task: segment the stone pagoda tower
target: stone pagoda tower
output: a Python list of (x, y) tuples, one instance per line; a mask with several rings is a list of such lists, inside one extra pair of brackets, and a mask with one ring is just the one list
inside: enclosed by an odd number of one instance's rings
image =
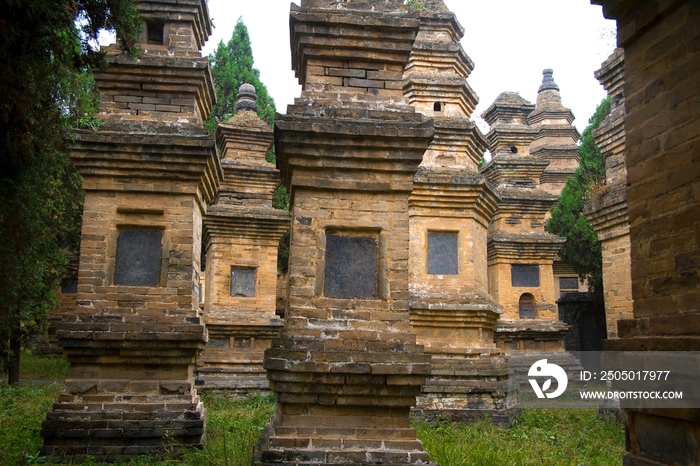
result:
[(414, 179), (414, 188), (409, 199), (410, 233), (409, 269), (410, 313), (417, 340), (431, 356), (432, 370), (413, 413), (423, 419), (447, 418), (458, 421), (487, 417), (504, 426), (510, 425), (517, 412), (515, 392), (509, 395), (507, 366), (504, 355), (494, 344), (494, 329), (501, 310), (488, 293), (487, 266), (487, 241), (488, 225), (500, 199), (476, 168), (487, 147), (484, 137), (469, 117), (479, 100), (466, 81), (474, 65), (458, 43), (465, 31), (441, 0), (427, 2), (421, 13), (421, 26), (404, 74), (404, 90), (407, 100), (421, 112), (434, 118), (435, 136)]
[(593, 133), (596, 143), (605, 157), (606, 173), (605, 191), (594, 196), (584, 210), (586, 217), (596, 231), (603, 250), (603, 273), (606, 325), (608, 339), (617, 338), (617, 330), (618, 320), (633, 319), (632, 281), (631, 276), (631, 242), (629, 228), (629, 213), (627, 203), (627, 171), (624, 154), (625, 142), (624, 50), (618, 48), (602, 65), (596, 73), (597, 78), (608, 92), (611, 100), (611, 112)]
[(301, 0), (301, 6), (291, 5), (292, 63), (303, 89), (286, 115), (278, 115), (275, 126), (277, 160), (286, 184), (290, 187), (292, 217), (289, 274), (289, 297), (284, 329), (265, 354), (265, 367), (277, 400), (277, 410), (255, 449), (255, 464), (425, 464), (430, 460), (409, 424), (409, 412), (430, 370), (430, 358), (417, 343), (409, 319), (408, 263), (409, 237), (408, 197), (413, 188), (413, 178), (434, 133), (433, 123), (404, 102), (403, 72), (420, 26), (419, 13), (401, 0), (370, 2), (358, 0)]
[[(538, 92), (535, 109), (528, 116), (526, 121), (529, 126), (537, 131), (529, 147), (529, 154), (549, 162), (540, 177), (540, 185), (543, 190), (559, 197), (568, 177), (573, 176), (580, 162), (577, 142), (580, 136), (577, 129), (573, 125), (574, 116), (570, 109), (563, 106), (559, 88), (553, 78), (553, 70), (546, 68), (543, 72), (543, 80)], [(579, 282), (578, 275), (559, 258), (555, 257), (553, 265), (555, 300), (559, 299), (563, 293), (576, 293), (567, 295), (565, 302), (577, 302), (573, 306), (581, 311), (581, 302), (592, 299), (590, 295), (578, 293), (587, 291), (587, 286)], [(567, 338), (573, 338), (572, 332), (579, 333), (576, 323)], [(561, 310), (562, 303), (557, 301)], [(567, 314), (568, 319), (574, 317)]]
[(207, 341), (206, 329), (198, 313), (202, 220), (222, 176), (214, 139), (201, 126), (212, 105), (214, 90), (207, 59), (199, 51), (212, 30), (205, 0), (138, 1), (135, 5), (146, 24), (141, 57), (135, 61), (120, 55), (117, 46), (107, 48), (109, 69), (95, 76), (101, 95), (99, 117), (105, 122), (99, 131), (76, 131), (70, 155), (84, 179), (85, 196), (76, 310), (59, 325), (56, 334), (72, 367), (64, 392), (42, 425), (43, 455), (57, 457), (68, 455), (114, 461), (189, 446), (201, 446), (205, 427), (204, 411), (194, 386), (195, 357)]
[(484, 119), (492, 126), (487, 136), (492, 160), (480, 170), (496, 188), (501, 200), (490, 226), (488, 242), (488, 265), (489, 289), (494, 298), (503, 308), (503, 314), (496, 328), (495, 338), (498, 345), (509, 352), (528, 351), (546, 351), (563, 349), (563, 342), (568, 326), (558, 321), (554, 290), (553, 262), (565, 239), (545, 232), (545, 216), (559, 197), (543, 188), (541, 181), (550, 162), (530, 153), (531, 146), (539, 131), (528, 124), (528, 117), (537, 112), (536, 107), (515, 93), (503, 92), (483, 114)]
[(210, 206), (204, 219), (204, 237), (206, 245), (206, 273), (204, 311), (203, 315), (209, 335), (209, 342), (197, 362), (197, 373), (202, 389), (245, 395), (253, 391), (269, 388), (263, 364), (263, 354), (283, 324), (275, 313), (277, 280), (277, 254), (280, 238), (289, 228), (289, 213), (272, 207), (273, 192), (281, 183), (279, 171), (265, 159), (266, 152), (271, 146), (274, 138), (272, 128), (257, 116), (256, 90), (251, 84), (243, 84), (239, 90), (236, 115), (227, 121), (219, 123), (216, 133), (224, 174), (214, 205)]
[(530, 155), (538, 157), (549, 162), (542, 174), (540, 180), (541, 188), (548, 192), (559, 196), (569, 176), (573, 176), (579, 164), (579, 150), (577, 145), (580, 135), (577, 130), (572, 124), (575, 118), (571, 110), (563, 106), (559, 88), (553, 78), (553, 70), (546, 68), (543, 72), (543, 80), (539, 89), (535, 109), (526, 119), (528, 125), (538, 131), (530, 144)]

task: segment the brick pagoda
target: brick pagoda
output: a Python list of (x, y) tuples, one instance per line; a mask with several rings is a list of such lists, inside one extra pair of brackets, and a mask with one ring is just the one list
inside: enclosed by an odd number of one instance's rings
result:
[(189, 446), (202, 446), (205, 425), (204, 409), (195, 389), (193, 372), (196, 356), (208, 339), (198, 311), (202, 220), (222, 176), (213, 138), (202, 127), (215, 95), (207, 59), (199, 51), (212, 30), (205, 0), (136, 1), (136, 5), (145, 23), (141, 57), (133, 60), (119, 54), (117, 46), (107, 48), (109, 69), (95, 76), (101, 96), (98, 116), (104, 122), (99, 131), (75, 131), (70, 156), (84, 179), (85, 197), (78, 280), (77, 308), (58, 325), (56, 335), (71, 366), (65, 389), (42, 425), (42, 455), (53, 457), (74, 456), (78, 462), (88, 454), (96, 459), (114, 461)]
[(515, 93), (504, 91), (482, 115), (492, 127), (487, 136), (492, 159), (481, 171), (496, 188), (501, 200), (490, 226), (488, 245), (489, 290), (504, 310), (495, 335), (498, 345), (509, 352), (529, 350), (547, 351), (564, 349), (562, 342), (568, 327), (558, 321), (554, 292), (553, 261), (565, 239), (545, 232), (544, 217), (557, 200), (557, 195), (547, 192), (541, 185), (541, 177), (550, 162), (530, 154), (530, 145), (538, 133), (537, 129), (527, 124), (527, 118), (537, 108)]
[(409, 233), (408, 199), (417, 167), (434, 134), (433, 123), (405, 103), (403, 92), (403, 72), (420, 25), (419, 13), (401, 0), (379, 2), (324, 0), (301, 0), (301, 6), (291, 5), (292, 63), (303, 89), (286, 115), (278, 115), (275, 126), (277, 161), (291, 194), (292, 219), (289, 274), (289, 298), (284, 330), (265, 354), (265, 367), (277, 400), (277, 410), (256, 447), (254, 464), (423, 464), (430, 460), (409, 424), (409, 412), (430, 370), (430, 356), (423, 353), (411, 328), (409, 316), (408, 265)]
[(633, 318), (633, 312), (629, 220), (627, 201), (627, 172), (624, 155), (625, 143), (624, 54), (623, 49), (617, 49), (596, 72), (596, 76), (608, 92), (611, 102), (611, 111), (593, 133), (597, 144), (605, 158), (606, 179), (604, 190), (593, 195), (591, 200), (584, 210), (587, 219), (596, 231), (603, 250), (603, 281), (607, 334), (608, 338), (617, 338), (617, 320)]
[(458, 43), (465, 31), (441, 0), (426, 3), (421, 12), (421, 27), (406, 68), (404, 90), (408, 101), (424, 114), (435, 118), (435, 136), (414, 179), (414, 187), (409, 200), (410, 229), (409, 280), (411, 321), (419, 343), (431, 357), (431, 372), (413, 414), (426, 420), (447, 419), (462, 421), (487, 417), (504, 426), (509, 425), (517, 414), (517, 395), (509, 390), (507, 365), (504, 355), (494, 344), (494, 328), (502, 310), (488, 293), (487, 266), (487, 235), (489, 222), (500, 199), (476, 168), (488, 145), (470, 116), (479, 100), (466, 81), (474, 65)]
[(209, 342), (197, 361), (198, 382), (201, 389), (233, 395), (245, 395), (269, 388), (263, 364), (263, 354), (282, 326), (282, 321), (276, 314), (277, 268), (278, 245), (281, 237), (289, 228), (289, 213), (272, 207), (272, 195), (281, 182), (278, 170), (266, 160), (266, 151), (273, 145), (273, 129), (257, 116), (256, 90), (251, 84), (243, 84), (239, 90), (236, 114), (227, 121), (218, 123), (216, 135), (224, 174), (214, 205), (210, 206), (204, 219), (204, 237), (206, 245), (206, 273), (203, 317), (209, 333)]

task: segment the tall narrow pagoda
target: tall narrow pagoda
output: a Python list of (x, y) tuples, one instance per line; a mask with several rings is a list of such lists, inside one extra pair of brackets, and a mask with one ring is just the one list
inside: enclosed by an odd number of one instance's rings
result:
[(292, 223), (289, 265), (289, 298), (284, 330), (265, 354), (265, 364), (278, 407), (255, 450), (255, 464), (425, 464), (430, 460), (410, 425), (409, 413), (430, 370), (430, 358), (416, 342), (409, 318), (408, 262), (409, 232), (408, 198), (413, 188), (414, 175), (433, 136), (433, 123), (404, 102), (403, 72), (420, 26), (419, 12), (400, 0), (373, 2), (354, 0), (302, 0), (300, 7), (292, 4), (290, 23), (293, 67), (302, 86), (302, 95), (275, 122), (275, 140), (278, 165), (290, 190)]
[(507, 366), (504, 354), (494, 343), (494, 328), (502, 310), (488, 292), (487, 267), (487, 236), (489, 222), (499, 203), (499, 198), (477, 167), (487, 147), (484, 137), (470, 117), (479, 99), (466, 81), (474, 66), (458, 42), (465, 32), (453, 13), (449, 11), (441, 0), (432, 0), (422, 9), (420, 30), (405, 71), (404, 91), (407, 99), (419, 111), (435, 119), (435, 136), (414, 179), (414, 187), (409, 200), (410, 231), (409, 282), (411, 320), (419, 342), (431, 356), (431, 374), (422, 390), (413, 414), (426, 420), (448, 419), (459, 421), (487, 418), (507, 427), (517, 414), (517, 395), (509, 387)]
[(145, 0), (134, 3), (145, 23), (141, 57), (133, 59), (120, 55), (118, 46), (107, 47), (108, 69), (95, 75), (100, 94), (99, 118), (104, 121), (98, 132), (76, 130), (69, 154), (83, 178), (85, 196), (75, 313), (68, 314), (57, 327), (56, 336), (71, 365), (64, 391), (42, 425), (42, 455), (57, 458), (68, 456), (114, 461), (176, 449), (185, 446), (202, 446), (205, 428), (205, 412), (195, 388), (193, 371), (196, 356), (208, 340), (205, 326), (199, 314), (199, 294), (202, 220), (223, 176), (213, 137), (201, 127), (212, 106), (214, 90), (207, 59), (199, 52), (212, 29), (205, 0)]

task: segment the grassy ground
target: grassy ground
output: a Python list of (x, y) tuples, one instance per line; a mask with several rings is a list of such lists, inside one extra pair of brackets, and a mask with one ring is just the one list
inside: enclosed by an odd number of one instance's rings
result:
[(423, 423), (416, 423), (417, 434), (430, 454), (431, 460), (441, 466), (540, 465), (574, 466), (605, 465), (619, 465), (624, 452), (624, 427), (620, 424), (601, 421), (596, 418), (597, 409), (527, 409), (510, 429), (501, 429), (488, 422), (469, 424), (448, 424), (433, 426)]
[[(568, 466), (619, 465), (624, 451), (624, 430), (621, 425), (597, 420), (595, 410), (569, 409), (532, 409), (526, 411), (510, 429), (501, 429), (486, 422), (471, 424), (440, 424), (432, 426), (426, 423), (415, 422), (417, 432), (432, 460), (440, 466), (543, 465)], [(133, 461), (129, 465), (249, 466), (251, 462), (252, 446), (274, 409), (274, 399), (270, 396), (259, 396), (233, 401), (218, 397), (205, 397), (204, 401), (207, 408), (207, 442), (203, 450), (187, 452), (181, 457), (143, 458)], [(62, 390), (60, 384), (31, 384), (18, 387), (0, 386), (0, 464), (9, 466), (40, 462), (37, 453), (41, 442), (39, 432), (41, 422)], [(67, 364), (62, 359), (49, 359), (23, 355), (22, 379), (64, 379), (67, 373)], [(86, 462), (82, 465), (93, 465), (98, 463)]]

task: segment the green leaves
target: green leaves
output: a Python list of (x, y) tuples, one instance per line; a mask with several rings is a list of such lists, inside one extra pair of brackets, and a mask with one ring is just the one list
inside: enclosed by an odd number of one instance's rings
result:
[(0, 258), (0, 302), (0, 366), (5, 365), (9, 338), (27, 337), (30, 332), (45, 327), (47, 313), (55, 304), (54, 291), (67, 263), (63, 250), (78, 248), (82, 203), (81, 180), (68, 157), (65, 145), (70, 127), (83, 124), (95, 128), (98, 123), (93, 117), (99, 103), (90, 68), (104, 63), (104, 57), (88, 45), (101, 28), (115, 28), (126, 51), (135, 47), (142, 25), (132, 0), (7, 0), (0, 12)]
[(585, 205), (588, 201), (593, 187), (603, 183), (605, 179), (605, 160), (595, 143), (592, 133), (610, 112), (610, 100), (607, 98), (602, 101), (589, 121), (589, 125), (583, 132), (579, 149), (580, 165), (575, 174), (568, 179), (557, 203), (551, 210), (551, 217), (547, 223), (547, 231), (566, 237), (566, 241), (559, 253), (560, 258), (579, 275), (582, 280), (586, 280), (598, 299), (602, 299), (602, 249), (595, 232), (582, 213)]
[(238, 89), (244, 83), (252, 84), (255, 88), (257, 93), (258, 115), (269, 124), (273, 125), (276, 110), (274, 100), (269, 95), (266, 87), (260, 80), (260, 71), (253, 67), (253, 56), (251, 43), (247, 28), (239, 17), (230, 40), (225, 45), (222, 40), (218, 45), (213, 55), (209, 56), (210, 64), (215, 85), (217, 101), (208, 120), (204, 126), (211, 131), (215, 131), (217, 122), (226, 120), (235, 114)]

